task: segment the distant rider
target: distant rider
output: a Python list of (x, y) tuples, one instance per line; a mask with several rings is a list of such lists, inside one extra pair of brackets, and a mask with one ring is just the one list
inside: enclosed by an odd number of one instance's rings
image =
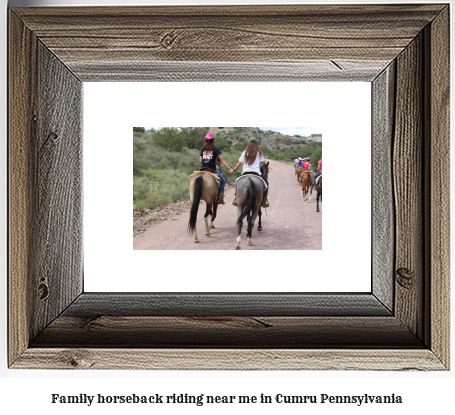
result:
[(322, 176), (322, 155), (321, 158), (318, 162), (318, 168), (317, 172), (314, 176), (313, 178), (314, 186), (316, 186), (316, 180), (321, 174)]
[(311, 168), (310, 157), (307, 157), (306, 160), (304, 160), (302, 164), (303, 170), (305, 172), (310, 170)]
[(304, 173), (311, 170), (311, 164), (310, 162), (311, 158), (309, 157), (305, 158), (307, 159), (303, 159), (302, 166), (303, 170), (300, 175), (300, 179), (302, 178)]

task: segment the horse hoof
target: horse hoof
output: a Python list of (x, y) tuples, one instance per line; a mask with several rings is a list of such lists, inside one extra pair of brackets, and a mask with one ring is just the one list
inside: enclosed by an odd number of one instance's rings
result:
[(215, 227), (212, 223), (211, 225), (211, 229), (215, 229)]
[(319, 209), (317, 209), (316, 212), (319, 212)]
[(238, 244), (236, 247), (236, 250), (240, 250), (241, 248), (240, 244), (239, 246)]
[(210, 237), (211, 235), (208, 233), (206, 233), (206, 236)]
[(199, 240), (196, 240), (193, 242), (198, 243), (199, 243)]
[(262, 231), (262, 227), (258, 227), (257, 229), (258, 231)]
[(254, 244), (252, 242), (248, 242), (248, 246), (252, 246)]

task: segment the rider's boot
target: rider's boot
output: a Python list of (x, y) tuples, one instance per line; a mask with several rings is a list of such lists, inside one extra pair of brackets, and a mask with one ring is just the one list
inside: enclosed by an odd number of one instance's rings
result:
[(224, 189), (222, 192), (220, 189), (218, 196), (218, 198), (217, 203), (220, 204), (225, 204), (224, 199)]

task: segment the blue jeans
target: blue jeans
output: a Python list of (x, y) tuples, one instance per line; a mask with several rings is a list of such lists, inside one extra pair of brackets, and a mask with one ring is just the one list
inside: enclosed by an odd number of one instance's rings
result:
[(224, 191), (225, 186), (226, 182), (224, 178), (218, 170), (214, 171), (217, 173), (220, 178), (221, 181), (220, 186), (220, 190), (223, 191)]

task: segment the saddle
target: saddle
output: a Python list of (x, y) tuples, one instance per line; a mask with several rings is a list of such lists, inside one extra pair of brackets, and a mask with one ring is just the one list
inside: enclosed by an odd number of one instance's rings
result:
[(221, 184), (221, 180), (220, 178), (212, 169), (208, 168), (200, 168), (202, 169), (198, 171), (194, 171), (194, 174), (189, 177), (191, 177), (202, 174), (211, 174), (215, 179), (219, 189)]
[(319, 181), (322, 176), (322, 174), (316, 178), (315, 181), (315, 185), (316, 187)]
[(240, 177), (236, 179), (236, 183), (243, 178), (244, 178), (250, 175), (257, 176), (263, 182), (264, 186), (264, 191), (267, 190), (268, 187), (266, 182), (264, 180), (258, 173), (254, 172), (244, 172)]
[(216, 174), (215, 170), (212, 169), (207, 167), (204, 167), (199, 170), (201, 171), (207, 172), (211, 173)]

